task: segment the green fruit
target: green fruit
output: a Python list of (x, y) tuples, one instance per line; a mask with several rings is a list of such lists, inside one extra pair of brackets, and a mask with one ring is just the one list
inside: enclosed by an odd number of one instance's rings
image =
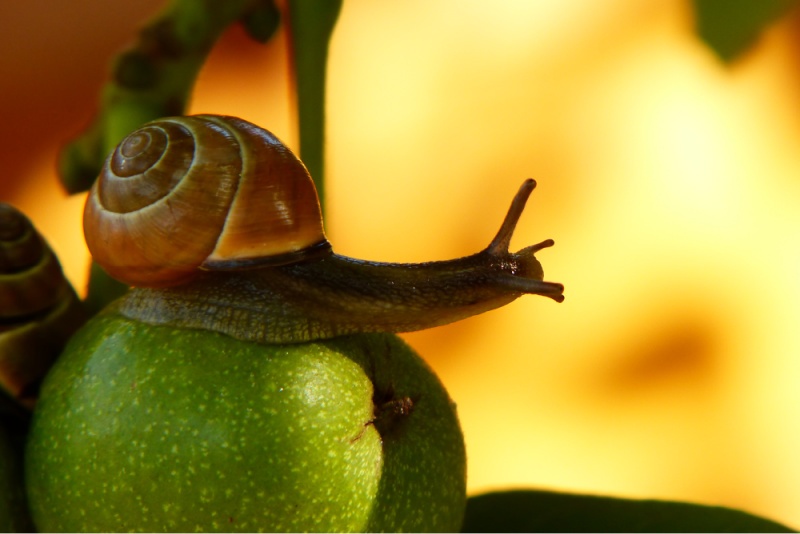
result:
[(240, 341), (214, 332), (147, 325), (108, 312), (93, 319), (74, 338), (47, 377), (34, 416), (27, 449), (26, 468), (29, 499), (36, 527), (43, 531), (336, 531), (363, 530), (454, 531), (460, 529), (465, 503), (465, 455), (463, 439), (452, 402), (434, 374), (416, 354), (397, 337), (389, 334), (360, 335), (307, 344), (267, 345)]

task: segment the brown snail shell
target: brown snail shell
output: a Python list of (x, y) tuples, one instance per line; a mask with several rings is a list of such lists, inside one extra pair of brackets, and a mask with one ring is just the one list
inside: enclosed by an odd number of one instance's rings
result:
[(303, 163), (271, 133), (244, 120), (232, 117), (199, 115), (163, 119), (149, 123), (126, 137), (107, 160), (99, 177), (89, 194), (84, 216), (84, 227), (87, 244), (94, 258), (112, 277), (134, 286), (159, 287), (180, 284), (195, 276), (198, 270), (237, 269), (267, 265), (279, 265), (330, 254), (330, 246), (324, 234), (318, 197), (312, 181)]
[(70, 337), (85, 321), (87, 317), (74, 291), (63, 275), (59, 262), (50, 248), (24, 215), (10, 205), (0, 203), (0, 387), (19, 403), (28, 408), (34, 404), (38, 385)]
[(0, 276), (2, 280), (0, 287), (0, 318), (5, 319), (33, 314), (51, 307), (58, 300), (60, 288), (64, 281), (60, 265), (52, 252), (25, 216), (14, 208), (6, 204), (0, 204)]

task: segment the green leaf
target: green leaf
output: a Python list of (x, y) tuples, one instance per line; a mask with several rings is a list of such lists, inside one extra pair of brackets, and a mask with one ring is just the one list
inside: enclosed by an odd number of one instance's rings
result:
[(595, 496), (569, 494), (532, 490), (518, 490), (492, 493), (469, 497), (462, 532), (793, 532), (793, 530), (778, 523), (733, 509), (676, 502), (649, 500), (634, 500)]
[(786, 12), (789, 8), (796, 5), (797, 0), (693, 0), (696, 16), (697, 31), (701, 39), (716, 52), (719, 57), (725, 61), (731, 61), (747, 49), (767, 26)]

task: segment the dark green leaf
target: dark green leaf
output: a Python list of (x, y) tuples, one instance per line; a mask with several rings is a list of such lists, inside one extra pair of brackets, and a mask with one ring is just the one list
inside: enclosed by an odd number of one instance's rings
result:
[(676, 502), (649, 500), (634, 500), (594, 496), (568, 494), (530, 490), (491, 493), (470, 497), (467, 503), (463, 532), (793, 532), (789, 528), (769, 520), (728, 508), (707, 506)]
[(796, 4), (798, 0), (694, 0), (698, 35), (725, 61), (732, 61), (753, 42), (764, 28)]

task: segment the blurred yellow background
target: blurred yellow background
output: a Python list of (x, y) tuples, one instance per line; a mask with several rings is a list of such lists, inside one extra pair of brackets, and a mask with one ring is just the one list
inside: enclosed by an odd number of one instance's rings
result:
[[(526, 296), (503, 309), (450, 326), (404, 336), (431, 363), (457, 403), (467, 442), (470, 492), (522, 486), (636, 497), (676, 499), (737, 507), (798, 526), (800, 521), (800, 134), (799, 23), (797, 16), (782, 20), (733, 66), (724, 66), (695, 36), (690, 3), (676, 0), (551, 0), (490, 2), (443, 0), (346, 0), (331, 47), (327, 156), (329, 164), (328, 234), (338, 253), (374, 260), (421, 261), (462, 256), (483, 248), (495, 233), (518, 185), (529, 176), (539, 182), (512, 244), (515, 249), (552, 237), (557, 245), (538, 254), (548, 279), (566, 284), (564, 304)], [(0, 195), (29, 213), (60, 255), (70, 279), (83, 290), (88, 256), (80, 232), (81, 197), (66, 198), (52, 170), (59, 145), (89, 121), (110, 59), (162, 2), (83, 1), (66, 3), (3, 3), (0, 108), (3, 117)], [(296, 129), (291, 119), (283, 35), (266, 46), (257, 45), (236, 28), (227, 33), (201, 75), (190, 111), (238, 115), (266, 127), (296, 147)]]

